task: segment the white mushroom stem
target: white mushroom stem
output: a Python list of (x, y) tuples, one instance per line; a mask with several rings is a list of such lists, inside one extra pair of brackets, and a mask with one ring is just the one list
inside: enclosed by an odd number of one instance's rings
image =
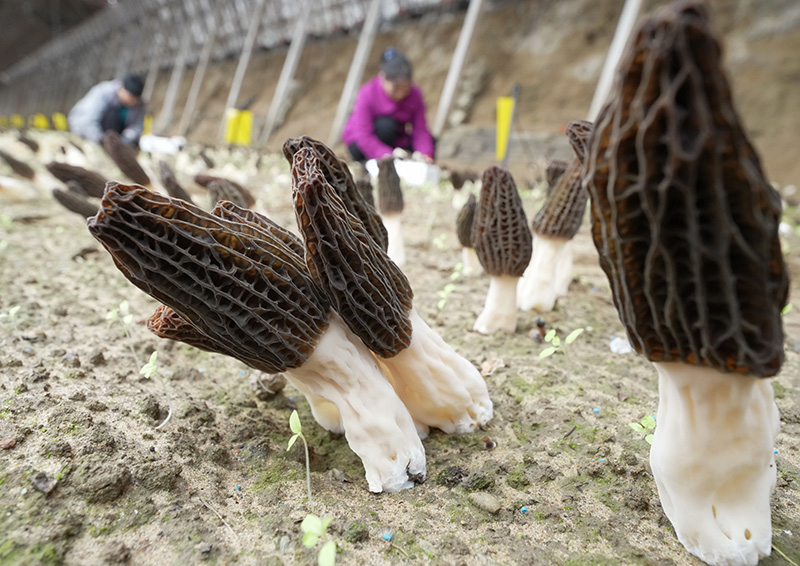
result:
[(465, 276), (478, 275), (484, 272), (476, 252), (474, 248), (470, 247), (462, 247), (462, 255), (463, 275)]
[(387, 255), (399, 266), (405, 265), (406, 257), (402, 229), (402, 213), (388, 214), (380, 216), (387, 231), (388, 244)]
[(535, 309), (542, 311), (552, 311), (558, 294), (556, 285), (557, 279), (557, 266), (565, 246), (569, 240), (552, 238), (537, 235), (534, 236), (532, 258), (525, 272), (520, 280), (517, 298), (518, 307), (524, 311)]
[[(365, 469), (369, 490), (375, 492), (387, 491), (391, 492), (409, 488), (425, 478), (426, 466), (424, 449), (410, 414), (381, 371), (371, 353), (347, 327), (336, 313), (331, 312), (329, 326), (320, 339), (313, 353), (302, 366), (285, 372), (286, 377), (300, 390), (333, 403), (338, 410), (346, 438), (350, 447), (361, 459)], [(317, 409), (323, 406), (314, 399)]]
[(387, 359), (376, 357), (386, 376), (415, 420), (425, 425), (438, 428), (447, 433), (463, 433), (475, 431), (477, 427), (485, 424), (493, 417), (493, 407), (485, 381), (473, 364), (459, 354), (438, 334), (425, 323), (413, 307), (409, 315), (412, 325), (412, 338), (409, 346), (398, 354)]
[(654, 363), (659, 374), (659, 402), (655, 435), (650, 454), (650, 462), (664, 511), (672, 523), (678, 537), (687, 550), (712, 566), (755, 566), (761, 557), (768, 556), (771, 550), (770, 496), (776, 483), (774, 444), (780, 425), (770, 380), (719, 372), (713, 369), (678, 363)]
[(574, 241), (570, 238), (563, 247), (558, 257), (555, 270), (555, 289), (556, 297), (562, 297), (567, 295), (570, 284), (572, 280), (572, 276), (574, 252)]
[(473, 330), (485, 335), (489, 335), (499, 331), (514, 333), (516, 329), (517, 317), (517, 287), (520, 277), (508, 275), (493, 276), (490, 279), (490, 284), (483, 310), (476, 320)]

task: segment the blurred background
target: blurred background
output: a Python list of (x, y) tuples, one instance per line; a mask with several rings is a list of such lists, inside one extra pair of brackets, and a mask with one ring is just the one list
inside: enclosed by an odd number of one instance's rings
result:
[[(35, 114), (65, 113), (96, 82), (136, 72), (144, 78), (152, 134), (167, 136), (182, 135), (197, 143), (224, 143), (231, 112), (245, 111), (251, 121), (246, 143), (276, 152), (286, 138), (305, 134), (330, 143), (339, 154), (346, 153), (337, 136), (337, 116), (342, 105), (349, 109), (348, 81), (357, 88), (377, 72), (382, 51), (390, 44), (407, 53), (414, 66), (414, 80), (424, 92), (429, 125), (438, 137), (438, 160), (445, 164), (468, 164), (477, 170), (495, 161), (496, 98), (510, 95), (515, 84), (520, 87), (509, 151), (509, 169), (524, 176), (537, 160), (571, 156), (563, 131), (569, 120), (586, 119), (625, 0), (309, 0), (307, 4), (291, 0), (17, 0), (0, 2), (0, 117), (7, 125), (15, 114), (27, 122)], [(795, 0), (711, 0), (708, 5), (721, 36), (737, 105), (747, 129), (762, 158), (768, 177), (782, 185), (799, 182), (800, 160), (796, 158), (800, 124), (800, 3)], [(664, 2), (639, 0), (639, 17)]]

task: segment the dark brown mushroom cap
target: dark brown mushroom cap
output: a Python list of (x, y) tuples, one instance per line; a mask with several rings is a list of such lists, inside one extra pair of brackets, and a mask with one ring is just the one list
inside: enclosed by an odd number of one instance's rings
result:
[(214, 342), (217, 349), (257, 369), (274, 373), (301, 366), (312, 353), (328, 322), (329, 305), (309, 276), (304, 261), (280, 241), (254, 238), (241, 229), (241, 224), (216, 217), (187, 202), (162, 196), (140, 187), (110, 183), (97, 215), (88, 221), (89, 232), (108, 249), (117, 266), (133, 284), (174, 310), (186, 321)]
[(530, 260), (532, 251), (532, 236), (527, 224), (527, 220), (519, 194), (512, 176), (507, 170), (493, 165), (484, 172), (480, 197), (473, 224), (471, 239), (478, 258), (485, 271), (490, 275), (508, 275), (521, 277)]
[(740, 124), (721, 62), (721, 49), (711, 29), (705, 9), (697, 3), (687, 2), (669, 5), (641, 23), (623, 55), (609, 102), (598, 118), (587, 158), (586, 184), (592, 199), (593, 237), (621, 319), (636, 350), (652, 361), (678, 361), (758, 376), (773, 376), (784, 360), (781, 311), (787, 300), (788, 281), (777, 233), (782, 210), (779, 196), (763, 176), (759, 159)]
[(366, 230), (362, 222), (347, 210), (338, 193), (327, 181), (317, 153), (312, 148), (302, 148), (294, 155), (293, 176), (293, 195), (296, 217), (306, 244), (306, 260), (312, 276), (326, 292), (334, 308), (353, 332), (375, 353), (385, 358), (394, 356), (410, 344), (412, 330), (409, 315), (412, 305), (413, 293), (406, 277)]
[(330, 148), (321, 142), (306, 136), (287, 139), (283, 146), (283, 152), (290, 165), (293, 165), (294, 155), (302, 148), (310, 148), (317, 153), (318, 161), (326, 180), (336, 191), (348, 211), (360, 219), (368, 233), (375, 239), (383, 250), (388, 250), (388, 236), (387, 231), (380, 217), (376, 211), (374, 205), (369, 204), (358, 189), (346, 164), (336, 156)]
[(174, 173), (166, 161), (161, 160), (159, 163), (159, 173), (161, 182), (169, 195), (174, 198), (178, 198), (191, 203), (193, 202), (190, 195), (178, 181)]
[(87, 200), (86, 196), (82, 196), (71, 190), (64, 191), (58, 188), (52, 188), (52, 194), (56, 201), (69, 210), (80, 215), (85, 218), (95, 215), (98, 210), (98, 205)]
[(217, 179), (210, 182), (207, 186), (211, 202), (215, 203), (222, 201), (230, 201), (243, 208), (248, 208), (247, 200), (243, 196), (241, 192), (237, 190), (233, 183), (223, 179)]
[(103, 196), (106, 184), (106, 179), (100, 175), (94, 172), (81, 167), (75, 166), (60, 162), (51, 162), (45, 166), (52, 175), (62, 182), (75, 181), (81, 186), (88, 196), (99, 198)]
[(586, 208), (588, 193), (583, 185), (583, 167), (579, 160), (575, 159), (569, 165), (554, 188), (548, 195), (544, 203), (534, 218), (532, 225), (532, 232), (539, 236), (560, 239), (572, 239), (580, 228)]
[(38, 143), (30, 138), (26, 136), (24, 132), (20, 132), (18, 135), (18, 141), (19, 141), (27, 146), (35, 153), (39, 152), (40, 147)]
[[(224, 182), (226, 187), (226, 191), (235, 192), (239, 193), (240, 197), (236, 198), (236, 202), (243, 202), (246, 208), (254, 205), (256, 200), (250, 191), (238, 183), (231, 180), (216, 176), (198, 174), (194, 177), (194, 181), (198, 184), (210, 190), (210, 185), (215, 182)], [(220, 200), (235, 200), (228, 198), (224, 198)]]
[(552, 160), (547, 166), (545, 174), (546, 181), (548, 185), (548, 192), (552, 191), (558, 181), (564, 173), (568, 165), (568, 162), (563, 160)]
[(199, 153), (199, 156), (203, 162), (205, 166), (209, 168), (210, 169), (214, 169), (215, 165), (214, 161), (205, 153), (205, 149), (201, 149)]
[(212, 215), (242, 224), (241, 230), (261, 239), (278, 239), (286, 245), (301, 258), (305, 256), (305, 244), (300, 238), (267, 217), (251, 209), (241, 207), (230, 201), (219, 201), (211, 212)]
[(471, 235), (477, 204), (476, 198), (474, 194), (470, 194), (467, 201), (462, 207), (457, 215), (456, 224), (456, 231), (458, 239), (462, 247), (473, 248)]
[(566, 129), (566, 133), (570, 143), (579, 161), (583, 163), (588, 150), (588, 146), (594, 127), (593, 123), (584, 120), (573, 121), (568, 123)]
[(205, 335), (183, 319), (180, 315), (171, 308), (165, 305), (160, 305), (146, 323), (147, 328), (158, 337), (182, 342), (206, 351), (227, 354), (225, 351), (221, 351), (216, 342)]
[(355, 181), (357, 190), (361, 194), (363, 198), (371, 207), (375, 208), (375, 203), (372, 183), (369, 174), (367, 173), (359, 176)]
[(0, 158), (2, 158), (16, 174), (27, 179), (33, 179), (35, 176), (35, 172), (30, 166), (7, 153), (3, 151), (0, 151)]
[(151, 181), (149, 177), (139, 163), (137, 157), (137, 150), (124, 142), (120, 134), (112, 130), (106, 131), (100, 142), (102, 147), (118, 167), (120, 171), (135, 183), (144, 186), (150, 185)]
[(387, 157), (378, 160), (378, 176), (377, 181), (378, 185), (379, 209), (381, 214), (398, 214), (402, 212), (404, 207), (403, 195), (399, 176), (396, 170), (393, 157)]

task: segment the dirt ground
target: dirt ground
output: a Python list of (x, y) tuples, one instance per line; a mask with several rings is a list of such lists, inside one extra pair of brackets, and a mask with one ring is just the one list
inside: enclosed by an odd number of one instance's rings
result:
[[(662, 510), (648, 463), (648, 443), (628, 426), (657, 410), (657, 379), (653, 365), (637, 355), (612, 353), (611, 339), (625, 337), (585, 223), (577, 236), (573, 282), (553, 312), (520, 312), (516, 333), (485, 336), (470, 331), (489, 289), (487, 276), (452, 278), (459, 256), (452, 185), (445, 181), (436, 186), (406, 189), (403, 225), (408, 261), (404, 269), (414, 289), (414, 306), (433, 329), (483, 372), (496, 414), (483, 432), (452, 436), (434, 431), (426, 441), (427, 482), (397, 494), (369, 494), (361, 463), (341, 436), (326, 433), (313, 421), (306, 400), (290, 386), (272, 397), (250, 379), (253, 371), (236, 360), (156, 338), (143, 327), (157, 303), (130, 284), (114, 266), (108, 253), (89, 235), (83, 218), (59, 206), (45, 190), (33, 202), (0, 204), (0, 516), (0, 565), (314, 564), (316, 550), (302, 547), (300, 523), (308, 512), (333, 519), (327, 534), (339, 547), (338, 564), (525, 565), (701, 565), (680, 546)], [(771, 502), (775, 547), (796, 564), (800, 558), (800, 308), (785, 314), (787, 360), (773, 384), (783, 424), (776, 443), (778, 484)], [(258, 194), (257, 208), (287, 227), (294, 227), (288, 164), (279, 156), (259, 155), (247, 149), (207, 150), (217, 173), (237, 179)], [(190, 178), (205, 167), (195, 147), (170, 160), (180, 181), (204, 207), (208, 197)], [(307, 504), (303, 450), (299, 444), (287, 452), (290, 412), (297, 408), (310, 445), (313, 504)], [(585, 332), (563, 352), (539, 360), (537, 317), (562, 337), (581, 327)], [(794, 278), (800, 269), (800, 242), (794, 208), (787, 208), (786, 258)], [(125, 179), (99, 152), (86, 162), (111, 179)], [(521, 191), (530, 218), (543, 201), (542, 187)], [(154, 350), (163, 380), (145, 378), (139, 371)], [(130, 305), (131, 324), (106, 319), (124, 300)], [(35, 133), (46, 152), (58, 147), (57, 135)], [(3, 134), (3, 145), (22, 157), (26, 148)], [(761, 564), (793, 564), (775, 552)]]

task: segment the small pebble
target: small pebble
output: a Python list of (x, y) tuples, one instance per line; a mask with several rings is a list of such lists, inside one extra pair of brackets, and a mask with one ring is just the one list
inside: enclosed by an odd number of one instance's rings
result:
[(391, 541), (392, 539), (392, 535), (389, 533), (387, 532), (382, 535), (382, 539), (386, 541)]
[(523, 514), (527, 513), (528, 510), (526, 506), (522, 506), (520, 510)]
[(153, 446), (152, 445), (149, 449), (150, 452), (153, 453), (155, 452), (155, 447)]

